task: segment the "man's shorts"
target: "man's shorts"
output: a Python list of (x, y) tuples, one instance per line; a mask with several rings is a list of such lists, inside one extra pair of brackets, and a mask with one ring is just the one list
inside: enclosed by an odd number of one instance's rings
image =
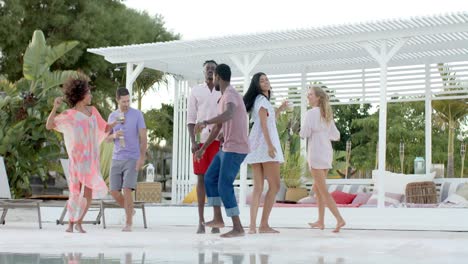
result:
[(137, 180), (138, 173), (136, 167), (137, 160), (133, 160), (129, 159), (130, 160), (112, 160), (112, 163), (110, 173), (110, 191), (119, 191), (123, 189), (135, 189)]
[[(201, 159), (197, 162), (195, 156), (193, 156), (193, 162), (194, 174), (198, 175), (205, 174), (211, 162), (218, 152), (220, 148), (220, 141), (215, 140), (209, 145)], [(200, 149), (203, 145), (204, 144), (199, 144)]]

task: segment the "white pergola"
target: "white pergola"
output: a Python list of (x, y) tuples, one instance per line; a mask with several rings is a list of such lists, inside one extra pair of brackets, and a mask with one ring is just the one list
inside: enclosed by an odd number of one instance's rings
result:
[[(379, 176), (385, 173), (386, 153), (386, 139), (387, 103), (394, 101), (425, 101), (426, 124), (425, 135), (425, 157), (427, 174), (431, 166), (431, 140), (432, 100), (468, 98), (468, 89), (463, 85), (455, 87), (450, 91), (446, 90), (448, 84), (441, 81), (437, 63), (448, 63), (459, 72), (458, 78), (463, 82), (468, 76), (468, 11), (450, 14), (397, 19), (320, 27), (229, 36), (187, 41), (183, 40), (160, 43), (153, 43), (92, 49), (87, 51), (103, 56), (107, 61), (117, 64), (127, 63), (127, 88), (131, 91), (133, 83), (144, 67), (162, 71), (176, 76), (175, 92), (174, 121), (173, 178), (181, 189), (173, 190), (173, 201), (180, 201), (189, 190), (189, 178), (185, 176), (191, 174), (189, 139), (185, 126), (186, 116), (186, 100), (189, 84), (202, 80), (202, 63), (206, 60), (211, 59), (231, 65), (235, 77), (233, 82), (243, 87), (244, 92), (250, 81), (250, 76), (259, 71), (267, 73), (271, 78), (274, 91), (279, 95), (288, 96), (287, 89), (295, 87), (304, 91), (309, 82), (320, 81), (334, 91), (341, 104), (364, 103), (379, 103), (379, 141), (378, 166)], [(245, 192), (247, 169), (244, 165), (241, 169), (241, 202), (245, 202)], [(301, 96), (289, 98), (295, 105), (301, 105), (302, 113), (306, 111), (306, 100), (303, 92)], [(378, 208), (384, 207), (384, 191), (380, 191)], [(384, 181), (379, 179), (379, 190), (384, 190)], [(302, 150), (306, 144), (302, 141)]]

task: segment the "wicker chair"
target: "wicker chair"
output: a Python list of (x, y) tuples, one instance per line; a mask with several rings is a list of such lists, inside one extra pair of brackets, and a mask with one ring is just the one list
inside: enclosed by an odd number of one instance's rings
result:
[(416, 182), (407, 184), (405, 192), (406, 200), (407, 203), (424, 204), (433, 204), (437, 203), (437, 195), (436, 186), (434, 182), (430, 181), (424, 182)]

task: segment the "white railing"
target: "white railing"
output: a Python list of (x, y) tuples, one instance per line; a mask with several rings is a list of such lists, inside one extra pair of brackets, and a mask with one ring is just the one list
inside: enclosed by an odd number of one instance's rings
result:
[(173, 179), (172, 186), (172, 203), (180, 203), (188, 192), (190, 191), (191, 185), (190, 181), (193, 173), (191, 162), (192, 158), (190, 147), (190, 142), (186, 124), (187, 122), (187, 109), (189, 90), (188, 82), (183, 80), (177, 80), (175, 86), (174, 115), (174, 135), (173, 148), (172, 171), (173, 172), (172, 179)]

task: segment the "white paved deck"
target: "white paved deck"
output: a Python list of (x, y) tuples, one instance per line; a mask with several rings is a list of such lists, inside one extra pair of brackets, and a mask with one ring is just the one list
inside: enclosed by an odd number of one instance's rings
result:
[[(70, 252), (82, 253), (82, 259), (102, 259), (101, 263), (111, 263), (112, 258), (117, 263), (142, 263), (143, 258), (145, 263), (425, 263), (464, 263), (468, 257), (468, 232), (353, 230), (345, 230), (339, 234), (333, 234), (330, 229), (324, 231), (307, 229), (280, 228), (281, 234), (273, 235), (248, 235), (242, 238), (224, 239), (212, 234), (200, 235), (194, 234), (195, 226), (151, 226), (146, 230), (141, 227), (136, 227), (133, 233), (122, 233), (119, 225), (113, 225), (105, 230), (99, 226), (87, 225), (88, 234), (64, 233), (64, 226), (58, 226), (53, 223), (44, 223), (44, 230), (38, 230), (34, 213), (28, 210), (17, 210), (9, 216), (7, 224), (0, 227), (0, 263), (36, 263), (38, 257), (42, 263), (63, 263), (58, 261), (67, 259), (66, 255)], [(27, 254), (11, 254), (13, 252)]]

